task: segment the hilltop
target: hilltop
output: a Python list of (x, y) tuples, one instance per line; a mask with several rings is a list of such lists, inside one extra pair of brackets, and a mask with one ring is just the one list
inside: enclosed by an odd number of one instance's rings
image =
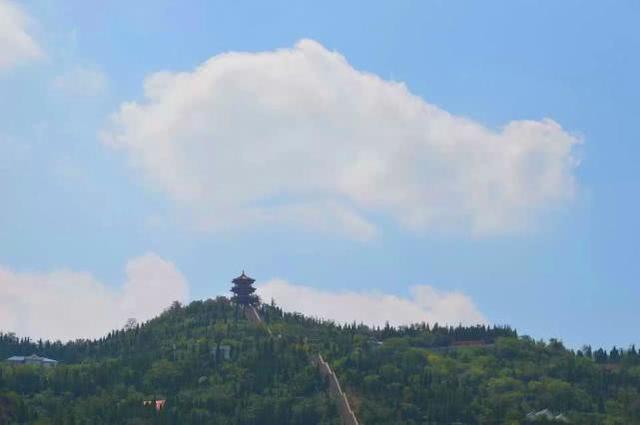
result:
[[(321, 353), (335, 371), (361, 424), (500, 424), (551, 423), (565, 421), (576, 424), (640, 424), (640, 357), (635, 350), (568, 350), (556, 339), (547, 343), (523, 337), (510, 327), (447, 327), (418, 324), (407, 327), (372, 328), (358, 324), (342, 325), (285, 312), (274, 305), (262, 305), (259, 309), (264, 325), (257, 325), (245, 319), (225, 297), (195, 302), (185, 306), (175, 303), (157, 318), (112, 332), (97, 340), (81, 340), (67, 343), (35, 341), (6, 334), (0, 336), (0, 356), (37, 354), (60, 361), (57, 367), (0, 365), (0, 424), (227, 424), (260, 425), (303, 424), (336, 425), (341, 423), (335, 400), (327, 394), (327, 384), (309, 358), (315, 353)], [(157, 410), (155, 400), (165, 400)]]

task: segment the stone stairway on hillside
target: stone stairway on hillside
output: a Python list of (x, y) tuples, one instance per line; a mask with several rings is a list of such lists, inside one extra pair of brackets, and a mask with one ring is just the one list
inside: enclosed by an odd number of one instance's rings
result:
[(261, 326), (259, 325), (264, 325), (266, 329), (270, 336), (272, 336), (271, 330), (263, 321), (255, 307), (251, 305), (248, 305), (243, 308), (245, 316), (248, 320), (256, 325)]
[[(311, 355), (311, 361), (318, 369), (323, 378), (327, 379), (329, 384), (328, 389), (330, 394), (338, 402), (338, 410), (344, 425), (360, 425), (349, 403), (346, 395), (342, 389), (338, 379), (336, 375), (330, 366), (323, 358), (320, 353)], [(250, 305), (244, 308), (245, 315), (248, 320), (257, 325), (265, 325), (256, 308)], [(265, 326), (270, 336), (272, 335), (268, 326)]]
[(323, 358), (321, 354), (316, 354), (312, 356), (312, 361), (316, 366), (324, 378), (328, 380), (329, 384), (329, 393), (337, 400), (339, 413), (345, 425), (360, 425), (349, 403), (346, 395), (342, 389), (338, 379), (336, 375), (328, 363)]

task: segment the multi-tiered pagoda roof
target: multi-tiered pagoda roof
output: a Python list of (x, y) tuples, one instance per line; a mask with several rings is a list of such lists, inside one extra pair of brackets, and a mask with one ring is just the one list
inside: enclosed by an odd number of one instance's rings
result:
[(259, 301), (259, 297), (253, 293), (257, 290), (253, 286), (255, 279), (248, 277), (243, 271), (241, 275), (232, 280), (233, 285), (230, 291), (234, 293), (231, 299), (238, 304), (243, 305), (256, 305)]

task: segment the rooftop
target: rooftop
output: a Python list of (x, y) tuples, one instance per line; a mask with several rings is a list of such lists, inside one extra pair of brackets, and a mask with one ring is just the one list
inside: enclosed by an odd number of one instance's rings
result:
[(39, 356), (35, 354), (33, 354), (29, 356), (13, 356), (8, 358), (7, 361), (12, 362), (22, 362), (20, 363), (29, 362), (52, 363), (58, 363), (57, 361), (49, 358)]
[(241, 275), (237, 277), (232, 280), (232, 283), (236, 284), (239, 283), (248, 284), (246, 283), (251, 284), (255, 282), (255, 279), (254, 279), (250, 277), (245, 274), (244, 270), (243, 270)]

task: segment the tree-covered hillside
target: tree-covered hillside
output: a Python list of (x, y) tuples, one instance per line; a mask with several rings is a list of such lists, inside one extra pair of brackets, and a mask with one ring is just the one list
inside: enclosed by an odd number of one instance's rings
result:
[[(296, 338), (270, 338), (266, 330), (248, 323), (242, 315), (236, 321), (236, 310), (225, 298), (215, 300), (197, 301), (185, 307), (175, 304), (159, 317), (139, 326), (113, 332), (98, 341), (79, 341), (66, 344), (19, 340), (10, 335), (0, 336), (0, 353), (5, 358), (10, 355), (35, 353), (62, 361), (56, 368), (42, 368), (38, 366), (0, 366), (0, 423), (17, 424), (215, 424), (279, 425), (284, 424), (339, 424), (335, 406), (323, 390), (324, 384), (316, 371), (310, 364), (303, 346)], [(157, 413), (154, 406), (143, 406), (143, 400), (166, 400), (165, 407)], [(224, 347), (230, 347), (230, 359), (224, 359)]]
[(544, 416), (532, 418), (526, 415), (546, 409), (574, 424), (587, 425), (619, 424), (626, 425), (640, 424), (640, 355), (634, 346), (629, 349), (593, 350), (589, 346), (577, 351), (567, 350), (558, 339), (544, 342), (518, 336), (515, 331), (507, 327), (447, 327), (416, 325), (410, 327), (373, 329), (355, 325), (343, 327), (328, 323), (322, 323), (297, 315), (285, 314), (274, 308), (279, 314), (265, 313), (265, 319), (283, 327), (277, 320), (282, 316), (290, 333), (309, 336), (308, 343), (330, 361), (341, 381), (361, 422), (367, 425), (382, 424), (501, 424), (562, 423), (561, 420), (546, 420)]
[[(540, 342), (521, 336), (508, 327), (446, 327), (419, 325), (409, 327), (373, 329), (362, 325), (339, 325), (285, 312), (275, 306), (263, 305), (260, 310), (266, 326), (251, 325), (225, 298), (175, 305), (152, 321), (113, 332), (101, 340), (66, 343), (34, 342), (9, 335), (0, 336), (0, 356), (35, 353), (62, 361), (59, 366), (49, 369), (32, 366), (0, 366), (0, 423), (86, 424), (340, 424), (335, 403), (327, 396), (326, 384), (308, 360), (311, 353), (321, 352), (334, 368), (362, 424), (503, 424), (560, 423), (564, 420), (574, 424), (640, 424), (640, 356), (634, 348), (591, 351), (589, 347), (574, 353), (558, 341)], [(164, 407), (158, 413), (153, 406), (143, 406), (143, 400), (167, 399)], [(528, 415), (548, 408), (557, 419)], [(224, 359), (224, 347), (230, 347), (230, 359)]]

